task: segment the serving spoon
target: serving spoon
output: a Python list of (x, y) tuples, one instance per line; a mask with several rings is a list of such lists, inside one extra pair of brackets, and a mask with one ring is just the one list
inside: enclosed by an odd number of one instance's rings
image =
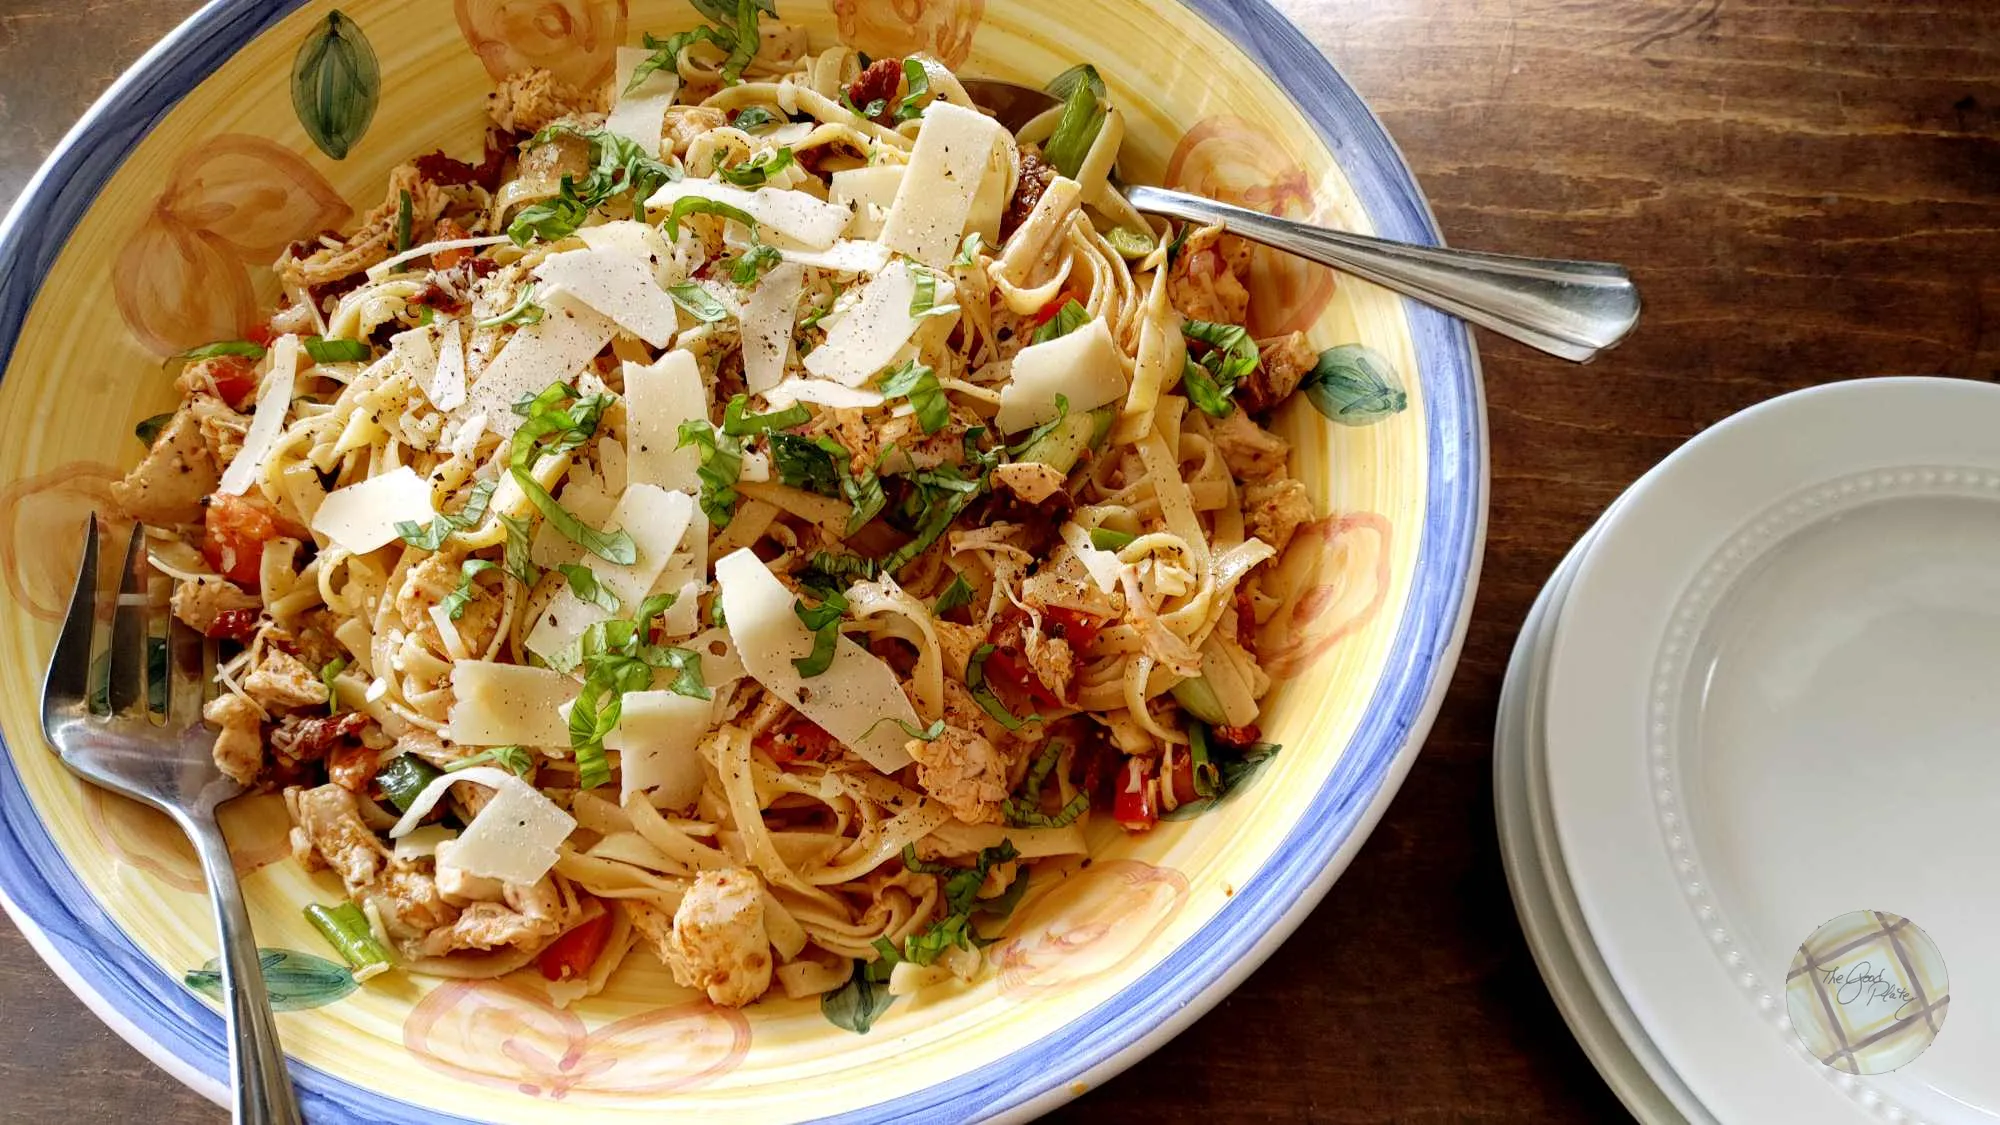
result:
[[(1636, 324), (1642, 304), (1626, 269), (1613, 263), (1521, 257), (1406, 243), (1335, 230), (1270, 215), (1181, 191), (1113, 182), (1136, 211), (1202, 224), (1219, 223), (1232, 233), (1374, 282), (1552, 355), (1584, 364), (1620, 342)], [(1012, 131), (1061, 104), (1059, 99), (1043, 90), (995, 80), (969, 79), (962, 83), (969, 97)]]

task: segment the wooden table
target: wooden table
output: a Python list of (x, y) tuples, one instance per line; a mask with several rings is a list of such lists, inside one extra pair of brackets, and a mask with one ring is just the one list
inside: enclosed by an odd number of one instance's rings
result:
[[(1856, 0), (1760, 5), (1733, 0), (1283, 0), (1372, 103), (1413, 163), (1452, 243), (1503, 251), (1622, 260), (1634, 270), (1649, 309), (1630, 343), (1589, 369), (1570, 367), (1482, 333), (1492, 436), (1492, 503), (1485, 571), (1462, 663), (1422, 758), (1356, 863), (1290, 941), (1230, 999), (1156, 1055), (1053, 1117), (1063, 1121), (1602, 1122), (1625, 1116), (1560, 1021), (1522, 942), (1495, 847), (1490, 776), (1491, 729), (1504, 666), (1526, 607), (1569, 545), (1626, 485), (1692, 434), (1751, 403), (1812, 383), (1888, 372), (2000, 378), (2000, 9), (1991, 4)], [(144, 1120), (157, 1125), (225, 1119), (120, 1042), (71, 997), (10, 928), (0, 928), (0, 1082), (8, 1120)], [(191, 0), (0, 0), (0, 194), (11, 199), (49, 147), (117, 73), (196, 4)]]

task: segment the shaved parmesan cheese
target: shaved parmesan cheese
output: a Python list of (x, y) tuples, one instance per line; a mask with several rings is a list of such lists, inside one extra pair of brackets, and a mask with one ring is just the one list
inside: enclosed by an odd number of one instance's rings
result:
[(1064, 336), (1024, 348), (1013, 358), (1010, 382), (1002, 388), (995, 424), (1002, 433), (1015, 433), (1058, 417), (1057, 394), (1065, 396), (1070, 414), (1088, 411), (1122, 398), (1126, 392), (1124, 368), (1103, 318), (1099, 318)]
[(663, 348), (670, 342), (678, 326), (677, 305), (656, 282), (657, 260), (619, 247), (562, 252), (548, 256), (534, 271), (538, 278), (606, 317), (654, 347)]
[(728, 629), (747, 671), (772, 693), (816, 723), (880, 771), (892, 772), (909, 764), (905, 732), (889, 719), (901, 719), (914, 728), (922, 725), (890, 666), (844, 635), (839, 638), (831, 665), (824, 674), (808, 679), (801, 677), (792, 661), (810, 656), (815, 638), (793, 612), (795, 597), (747, 547), (716, 561)]
[(914, 334), (920, 321), (909, 312), (915, 289), (915, 277), (907, 263), (897, 259), (864, 284), (827, 330), (826, 341), (807, 356), (803, 366), (812, 374), (857, 388), (882, 371)]
[(836, 409), (853, 408), (869, 408), (881, 405), (886, 400), (880, 392), (863, 388), (854, 388), (827, 380), (791, 378), (786, 380), (770, 390), (766, 396), (776, 410), (795, 402), (808, 402)]
[(748, 190), (706, 179), (687, 179), (665, 184), (645, 202), (648, 208), (667, 210), (679, 199), (690, 196), (705, 198), (740, 209), (766, 227), (811, 248), (824, 248), (833, 243), (848, 225), (851, 214), (847, 207), (821, 200), (801, 191), (771, 188)]
[(539, 322), (518, 329), (482, 373), (457, 411), (466, 416), (479, 411), (487, 414), (489, 430), (510, 437), (524, 420), (510, 408), (523, 397), (538, 393), (553, 382), (569, 382), (617, 333), (617, 324), (596, 311), (558, 293), (550, 293), (544, 306), (545, 314)]
[(525, 647), (555, 670), (565, 673), (572, 671), (580, 661), (579, 638), (592, 625), (611, 619), (611, 614), (597, 606), (583, 601), (565, 584), (538, 613), (533, 627), (523, 641)]
[(270, 351), (271, 363), (261, 382), (252, 421), (246, 433), (240, 450), (221, 476), (217, 492), (230, 495), (242, 495), (261, 473), (279, 439), (294, 391), (299, 351), (298, 337), (288, 334), (276, 338)]
[(627, 480), (685, 492), (699, 491), (699, 451), (692, 447), (678, 448), (680, 423), (693, 418), (707, 420), (707, 395), (694, 354), (683, 350), (668, 351), (649, 367), (627, 362), (624, 366), (627, 413)]
[[(603, 487), (597, 477), (573, 472), (556, 498), (564, 509), (589, 526), (602, 527), (609, 518), (616, 501)], [(537, 526), (530, 545), (530, 560), (544, 569), (578, 562), (583, 558), (584, 549), (565, 536), (546, 520)]]
[(883, 269), (889, 261), (890, 251), (878, 242), (842, 239), (824, 250), (800, 250), (782, 249), (781, 254), (785, 261), (836, 272), (873, 274)]
[[(634, 539), (638, 559), (629, 567), (578, 552), (577, 561), (590, 570), (600, 585), (619, 599), (621, 611), (630, 612), (650, 593), (683, 539), (696, 508), (691, 496), (645, 484), (631, 485), (604, 521), (604, 529), (623, 528)], [(555, 668), (567, 670), (576, 662), (575, 642), (589, 626), (612, 616), (600, 607), (584, 602), (566, 587), (541, 611), (524, 644)]]
[(376, 550), (397, 538), (395, 524), (405, 521), (428, 523), (436, 513), (432, 506), (430, 486), (408, 466), (401, 467), (328, 494), (311, 520), (312, 530), (355, 555)]
[(939, 101), (927, 108), (906, 172), (884, 224), (880, 241), (891, 249), (938, 269), (948, 268), (967, 225), (974, 200), (997, 149), (1010, 142), (1008, 133), (997, 121), (977, 111)]
[[(409, 379), (412, 384), (421, 387), (427, 386), (434, 380), (438, 359), (436, 341), (429, 327), (419, 327), (402, 332), (391, 337), (390, 359), (393, 367)], [(446, 324), (456, 324), (452, 320)]]
[(906, 169), (905, 165), (876, 165), (835, 172), (829, 180), (829, 199), (834, 202), (853, 206), (854, 214), (846, 232), (852, 237), (873, 239), (880, 235), (887, 215), (903, 182)]
[(443, 322), (436, 365), (430, 380), (425, 387), (426, 396), (437, 409), (449, 412), (464, 402), (467, 394), (467, 380), (466, 361), (461, 325), (458, 320), (448, 319)]
[(614, 90), (618, 91), (615, 103), (604, 123), (605, 130), (633, 141), (650, 157), (658, 157), (661, 148), (665, 116), (679, 89), (679, 75), (673, 67), (659, 68), (642, 80), (636, 89), (628, 90), (633, 72), (653, 54), (647, 49), (620, 46), (616, 52)]
[(517, 885), (531, 885), (541, 879), (556, 862), (559, 847), (576, 827), (576, 820), (529, 784), (509, 772), (493, 767), (473, 767), (435, 777), (417, 796), (389, 834), (395, 840), (411, 834), (454, 784), (469, 783), (489, 787), (494, 793), (461, 834), (451, 842), (450, 864), (469, 874)]
[(640, 791), (655, 790), (656, 803), (666, 808), (685, 808), (698, 798), (706, 778), (705, 762), (696, 747), (710, 728), (711, 702), (684, 696), (673, 691), (649, 690), (623, 694), (619, 725), (604, 739), (606, 748), (620, 751), (621, 801)]
[(802, 289), (804, 271), (800, 264), (786, 260), (774, 267), (762, 278), (745, 303), (741, 323), (742, 360), (747, 389), (753, 393), (761, 392), (781, 381), (792, 347), (798, 299)]
[(454, 455), (464, 458), (470, 458), (474, 455), (480, 438), (484, 435), (487, 425), (487, 416), (483, 411), (473, 414), (458, 425), (448, 444), (448, 451)]
[(1073, 522), (1066, 522), (1061, 529), (1061, 537), (1071, 548), (1102, 592), (1112, 595), (1118, 589), (1120, 562), (1115, 552), (1099, 549), (1092, 544), (1085, 529)]
[(440, 825), (425, 825), (415, 829), (405, 836), (396, 840), (392, 851), (393, 859), (406, 862), (416, 859), (435, 855), (439, 844), (456, 839), (458, 832)]
[(452, 666), (451, 684), (455, 699), (448, 716), (451, 740), (465, 745), (492, 746), (515, 744), (531, 746), (567, 746), (570, 736), (559, 711), (579, 695), (579, 684), (567, 676), (542, 668), (485, 661), (459, 661)]

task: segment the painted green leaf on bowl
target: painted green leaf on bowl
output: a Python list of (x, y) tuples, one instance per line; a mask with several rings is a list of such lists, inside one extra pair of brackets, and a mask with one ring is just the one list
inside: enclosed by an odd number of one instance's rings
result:
[(305, 40), (294, 60), (291, 88), (295, 110), (308, 136), (329, 158), (344, 159), (367, 131), (376, 110), (380, 93), (380, 71), (375, 53), (359, 26), (337, 9)]
[[(348, 968), (316, 955), (286, 949), (262, 948), (259, 952), (262, 969), (274, 1011), (291, 1011), (321, 1007), (341, 999), (359, 987)], [(219, 1002), (223, 996), (219, 959), (211, 958), (199, 969), (187, 971), (183, 979), (189, 988)]]
[(1373, 424), (1407, 408), (1408, 399), (1392, 364), (1378, 352), (1360, 344), (1349, 344), (1328, 349), (1322, 353), (1315, 367), (1304, 377), (1299, 388), (1322, 414), (1334, 422), (1355, 426)]

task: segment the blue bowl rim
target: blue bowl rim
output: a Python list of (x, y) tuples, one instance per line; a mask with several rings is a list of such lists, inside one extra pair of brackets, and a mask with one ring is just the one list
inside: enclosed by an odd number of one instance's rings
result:
[[(1405, 299), (1426, 407), (1428, 498), (1409, 602), (1366, 716), (1326, 782), (1270, 860), (1198, 933), (1114, 997), (1020, 1050), (930, 1088), (824, 1120), (863, 1122), (926, 1119), (948, 1108), (959, 1119), (1025, 1120), (1109, 1079), (1184, 1028), (1238, 984), (1288, 936), (1344, 870), (1406, 775), (1437, 711), (1464, 638), (1483, 553), (1487, 491), (1485, 410), (1478, 358), (1466, 325), (1437, 311)], [(65, 983), (117, 1033), (180, 1080), (220, 1103), (228, 1097), (223, 1017), (147, 958), (89, 894), (36, 813), (10, 752), (0, 753), (0, 903)], [(39, 287), (72, 230), (132, 149), (159, 120), (244, 44), (308, 0), (212, 0), (137, 61), (60, 142), (0, 224), (0, 372), (4, 372)], [(1382, 236), (1442, 246), (1434, 218), (1403, 157), (1374, 114), (1328, 59), (1266, 0), (1181, 0), (1227, 37), (1285, 91), (1338, 161)], [(310, 1065), (291, 1063), (309, 1118), (352, 1122), (468, 1122), (359, 1087)]]

